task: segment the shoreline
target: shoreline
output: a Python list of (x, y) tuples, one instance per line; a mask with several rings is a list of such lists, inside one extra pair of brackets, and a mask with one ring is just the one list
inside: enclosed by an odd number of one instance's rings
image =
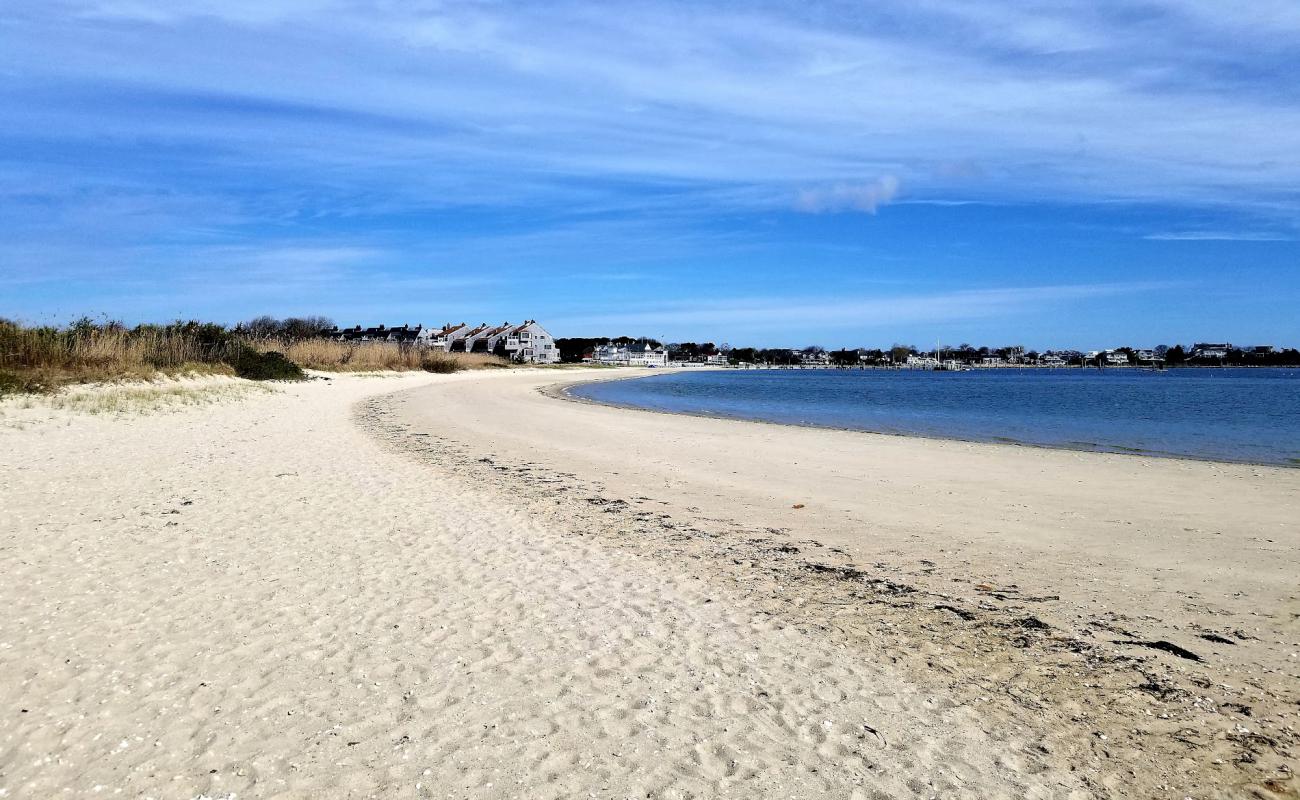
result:
[[(493, 386), (467, 384), (460, 393), (418, 390), (391, 397), (384, 405), (393, 441), (444, 467), (501, 488), (555, 525), (741, 587), (770, 614), (874, 659), (888, 659), (912, 682), (963, 704), (980, 704), (993, 720), (1033, 729), (1058, 753), (1101, 772), (1139, 763), (1156, 768), (1142, 790), (1113, 786), (1100, 796), (1165, 796), (1162, 787), (1202, 796), (1204, 786), (1236, 787), (1280, 764), (1266, 752), (1229, 754), (1242, 740), (1235, 727), (1296, 739), (1291, 705), (1300, 700), (1300, 676), (1289, 654), (1286, 609), (1297, 605), (1291, 573), (1300, 568), (1300, 545), (1289, 519), (1300, 510), (1300, 485), (1293, 470), (1226, 463), (890, 436), (693, 415), (632, 411), (592, 401), (558, 402), (563, 384), (664, 374), (514, 377)], [(1201, 764), (1183, 783), (1172, 766), (1185, 758)], [(1097, 763), (1095, 731), (1107, 732), (1109, 755)], [(1206, 733), (1194, 745), (1182, 741), (1177, 731), (1190, 725)], [(541, 473), (558, 477), (534, 493), (525, 481)], [(530, 423), (522, 428), (503, 422), (516, 415)], [(1256, 767), (1227, 767), (1242, 757)]]
[(581, 385), (617, 380), (637, 380), (664, 375), (710, 371), (720, 371), (727, 368), (706, 368), (670, 369), (644, 374), (559, 382), (552, 387), (541, 387), (538, 392), (546, 396), (568, 401), (649, 413), (710, 419), (722, 419), (767, 425), (837, 431), (869, 435), (1019, 448), (1041, 449), (1068, 452), (1157, 458), (1165, 460), (1248, 466), (1286, 470), (1300, 469), (1300, 459), (1294, 459), (1289, 463), (1270, 462), (1209, 457), (1117, 446), (1072, 447), (1067, 444), (1050, 444), (1017, 440), (1009, 437), (985, 439), (912, 432), (899, 432), (871, 429), (763, 419), (732, 414), (669, 410), (594, 399), (573, 394), (571, 390)]

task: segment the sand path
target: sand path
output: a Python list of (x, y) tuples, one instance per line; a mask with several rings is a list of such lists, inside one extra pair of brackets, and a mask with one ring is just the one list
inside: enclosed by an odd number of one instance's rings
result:
[(382, 379), (347, 378), (297, 385), (210, 406), (117, 417), (34, 411), (0, 417), (0, 748), (0, 796), (11, 797), (833, 797), (1060, 797), (1084, 794), (1070, 771), (1047, 770), (1030, 732), (983, 730), (978, 709), (924, 693), (885, 663), (871, 663), (841, 644), (800, 631), (754, 605), (740, 592), (663, 562), (574, 533), (517, 506), (499, 489), (394, 450), (356, 425), (357, 404), (381, 394), (422, 386), (452, 392), (513, 379), (422, 376)]

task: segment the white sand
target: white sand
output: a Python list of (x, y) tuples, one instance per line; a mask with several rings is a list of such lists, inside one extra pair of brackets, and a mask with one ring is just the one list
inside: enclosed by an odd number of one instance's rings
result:
[[(164, 413), (88, 414), (84, 408), (0, 410), (0, 793), (7, 797), (933, 797), (1184, 796), (1169, 775), (1222, 776), (1222, 786), (1199, 784), (1196, 797), (1266, 792), (1259, 769), (1277, 773), (1277, 756), (1259, 752), (1260, 768), (1208, 764), (1208, 754), (1235, 752), (1227, 740), (1143, 773), (1141, 759), (1097, 754), (1125, 733), (1109, 727), (1134, 708), (1053, 707), (1038, 714), (968, 680), (943, 644), (967, 642), (910, 607), (865, 606), (894, 629), (865, 632), (857, 616), (835, 634), (824, 615), (848, 581), (803, 579), (760, 563), (761, 542), (821, 537), (854, 560), (916, 584), (964, 575), (952, 603), (968, 604), (976, 579), (1036, 592), (1060, 582), (1061, 603), (1033, 610), (1045, 618), (1111, 598), (1126, 613), (1141, 605), (1186, 631), (1201, 604), (1260, 630), (1227, 664), (1268, 685), (1255, 704), (1293, 691), (1295, 638), (1296, 472), (871, 437), (630, 412), (549, 399), (535, 390), (564, 373), (349, 378), (280, 387), (203, 406), (165, 401)], [(1085, 489), (1055, 485), (1065, 480), (1210, 497), (1170, 519), (1172, 500), (1087, 505)], [(999, 669), (1037, 659), (1038, 645), (1009, 656), (988, 636), (973, 641)], [(1277, 707), (1248, 721), (1285, 749)], [(925, 681), (902, 651), (929, 653), (945, 681)], [(1079, 721), (1060, 746), (1041, 747), (1072, 713)], [(754, 557), (723, 560), (717, 548), (744, 541)], [(1191, 736), (1219, 736), (1217, 707)], [(1134, 693), (1143, 710), (1186, 705)], [(642, 533), (637, 508), (653, 508), (656, 532)], [(910, 574), (921, 555), (940, 563), (925, 577)], [(956, 499), (932, 498), (936, 470)], [(627, 509), (588, 502), (593, 495), (625, 500)], [(1180, 642), (1209, 656), (1212, 644), (1179, 636)]]

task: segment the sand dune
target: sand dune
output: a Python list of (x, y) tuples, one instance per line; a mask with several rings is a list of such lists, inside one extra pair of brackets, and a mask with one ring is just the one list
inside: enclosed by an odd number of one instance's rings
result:
[[(695, 473), (720, 451), (695, 447), (688, 425), (737, 426), (741, 423), (665, 418), (550, 399), (535, 390), (563, 373), (338, 378), (226, 398), (212, 405), (160, 402), (158, 412), (89, 415), (81, 408), (0, 408), (0, 710), (0, 791), (6, 797), (914, 797), (1082, 797), (1184, 795), (1170, 775), (1223, 776), (1222, 786), (1199, 785), (1196, 797), (1268, 791), (1261, 769), (1279, 776), (1277, 757), (1258, 752), (1259, 769), (1210, 764), (1206, 748), (1143, 775), (1141, 759), (1097, 754), (1124, 733), (1091, 706), (1033, 714), (994, 687), (969, 683), (950, 647), (977, 647), (996, 669), (1047, 663), (1033, 647), (1022, 662), (1008, 661), (996, 641), (934, 626), (914, 609), (871, 601), (872, 631), (840, 613), (846, 586), (870, 586), (842, 566), (878, 548), (879, 578), (901, 586), (903, 558), (934, 549), (933, 534), (893, 510), (880, 518), (889, 538), (846, 554), (824, 553), (787, 514), (791, 498), (823, 499), (793, 473), (759, 516), (744, 510), (722, 461)], [(801, 452), (819, 432), (742, 425), (734, 446), (752, 459), (777, 444)], [(1276, 573), (1266, 564), (1249, 588), (1260, 611), (1281, 614)], [(1038, 592), (1035, 564), (1016, 548), (996, 578)], [(1267, 473), (1252, 486), (1269, 503), (1294, 501), (1294, 477)], [(1276, 708), (1248, 722), (1285, 750)], [(1267, 677), (1270, 698), (1293, 688), (1294, 668)], [(1278, 530), (1276, 561), (1295, 558), (1294, 530)], [(923, 680), (910, 654), (928, 657), (943, 680)], [(1065, 739), (1088, 750), (1057, 746), (1059, 722), (1078, 717)], [(520, 405), (540, 414), (534, 428), (519, 424)], [(804, 568), (813, 550), (826, 572)], [(608, 462), (638, 467), (614, 476)], [(996, 551), (991, 532), (977, 547)], [(678, 491), (686, 475), (699, 491)]]

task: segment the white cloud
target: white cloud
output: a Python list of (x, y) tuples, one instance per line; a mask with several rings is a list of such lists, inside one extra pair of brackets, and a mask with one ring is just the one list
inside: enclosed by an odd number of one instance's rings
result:
[(810, 213), (831, 212), (853, 210), (874, 214), (882, 206), (892, 202), (897, 195), (901, 185), (899, 179), (891, 175), (887, 175), (873, 181), (853, 184), (841, 183), (829, 187), (801, 190), (798, 194), (794, 205), (797, 210)]

